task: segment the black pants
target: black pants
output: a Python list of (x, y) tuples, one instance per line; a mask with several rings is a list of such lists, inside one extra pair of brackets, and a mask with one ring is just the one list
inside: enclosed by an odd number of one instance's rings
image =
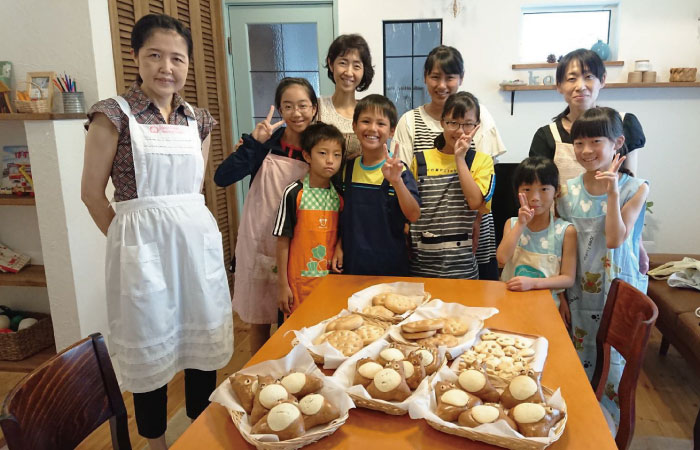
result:
[(496, 258), (491, 258), (488, 263), (478, 264), (479, 276), (479, 280), (490, 280), (497, 281), (499, 280), (498, 265)]
[[(133, 394), (134, 401), (135, 417), (139, 434), (147, 439), (154, 439), (163, 435), (167, 427), (167, 385), (150, 392)], [(188, 417), (194, 419), (198, 417), (210, 403), (208, 399), (216, 386), (216, 371), (203, 371), (195, 369), (184, 369), (186, 412)]]

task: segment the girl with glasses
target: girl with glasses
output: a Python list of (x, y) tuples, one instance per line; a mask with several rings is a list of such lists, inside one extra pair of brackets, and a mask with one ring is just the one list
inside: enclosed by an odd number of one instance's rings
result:
[(411, 271), (414, 276), (431, 277), (477, 279), (479, 275), (472, 239), (474, 222), (477, 216), (477, 211), (488, 212), (494, 187), (494, 168), (492, 157), (472, 149), (472, 140), (479, 127), (480, 110), (478, 101), (471, 93), (459, 92), (448, 97), (440, 120), (443, 131), (435, 140), (433, 149), (414, 153), (411, 170), (417, 182), (422, 201), (420, 218), (410, 228), (412, 254)]

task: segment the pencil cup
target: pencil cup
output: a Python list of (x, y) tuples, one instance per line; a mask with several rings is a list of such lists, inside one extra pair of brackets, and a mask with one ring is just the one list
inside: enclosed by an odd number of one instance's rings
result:
[(63, 92), (62, 94), (64, 113), (85, 113), (84, 102), (84, 92)]

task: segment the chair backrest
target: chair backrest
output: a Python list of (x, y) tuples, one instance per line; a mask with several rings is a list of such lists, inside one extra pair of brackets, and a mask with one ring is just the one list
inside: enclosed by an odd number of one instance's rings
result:
[(112, 442), (115, 449), (131, 449), (128, 431), (126, 410), (106, 346), (101, 334), (97, 333), (86, 338), (66, 349), (39, 367), (19, 382), (6, 398), (0, 416), (0, 424), (10, 450), (73, 449), (102, 423), (109, 419), (112, 435)]
[(596, 365), (592, 381), (597, 397), (600, 400), (604, 392), (610, 364), (610, 347), (615, 348), (626, 360), (618, 390), (618, 396), (620, 408), (620, 423), (616, 437), (617, 446), (621, 450), (627, 449), (634, 433), (635, 417), (635, 395), (637, 382), (651, 330), (658, 316), (658, 310), (654, 302), (646, 295), (629, 284), (619, 279), (614, 279), (609, 291), (596, 339), (597, 345)]
[(517, 163), (499, 163), (494, 165), (496, 180), (492, 203), (492, 208), (496, 238), (496, 246), (501, 242), (505, 222), (511, 217), (517, 217), (520, 205), (514, 192), (513, 185), (512, 176), (515, 169), (518, 165)]

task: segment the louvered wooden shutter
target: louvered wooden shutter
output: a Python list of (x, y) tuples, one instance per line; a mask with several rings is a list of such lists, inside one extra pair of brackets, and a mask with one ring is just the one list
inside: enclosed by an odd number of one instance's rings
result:
[[(236, 208), (234, 191), (217, 187), (212, 180), (214, 170), (232, 150), (230, 110), (228, 100), (226, 62), (221, 4), (219, 0), (109, 0), (110, 19), (117, 86), (118, 93), (125, 92), (137, 78), (138, 71), (131, 55), (130, 36), (136, 20), (149, 13), (164, 13), (179, 19), (191, 30), (194, 44), (194, 54), (190, 61), (189, 74), (182, 95), (191, 104), (208, 109), (218, 123), (211, 133), (211, 145), (205, 176), (205, 194), (207, 205), (216, 219), (222, 235), (226, 262), (230, 261), (236, 237)], [(230, 276), (229, 281), (232, 286), (232, 280)]]

